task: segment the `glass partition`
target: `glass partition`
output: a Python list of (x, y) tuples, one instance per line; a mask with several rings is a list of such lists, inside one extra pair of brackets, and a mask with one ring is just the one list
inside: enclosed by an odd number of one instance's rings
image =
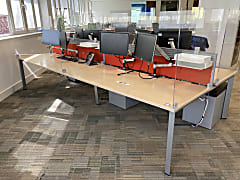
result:
[[(238, 66), (233, 59), (234, 46), (235, 47), (239, 21), (239, 10), (233, 9), (214, 9), (192, 8), (192, 10), (178, 11), (166, 11), (160, 12), (160, 16), (156, 17), (149, 13), (144, 13), (142, 12), (133, 18), (122, 15), (107, 17), (93, 17), (93, 22), (96, 23), (98, 22), (103, 24), (103, 28), (115, 30), (118, 27), (129, 27), (130, 24), (135, 23), (137, 32), (141, 32), (154, 34), (158, 36), (157, 44), (167, 53), (173, 61), (172, 63), (172, 67), (161, 67), (161, 64), (168, 64), (169, 62), (164, 59), (160, 53), (156, 50), (156, 55), (161, 57), (155, 57), (156, 63), (160, 67), (156, 67), (157, 75), (174, 80), (172, 83), (172, 97), (171, 101), (164, 103), (174, 108), (181, 107), (188, 103), (195, 96), (208, 88), (218, 85), (239, 67)], [(183, 90), (184, 85), (189, 90)]]
[[(239, 10), (229, 9), (214, 9), (192, 8), (192, 10), (178, 11), (168, 11), (160, 12), (160, 16), (153, 16), (152, 13), (140, 13), (132, 19), (128, 14), (123, 12), (116, 13), (112, 13), (111, 16), (92, 17), (88, 26), (82, 26), (86, 29), (101, 29), (104, 31), (116, 31), (124, 29), (131, 34), (130, 50), (133, 55), (135, 39), (137, 33), (147, 33), (157, 35), (157, 47), (155, 51), (155, 55), (152, 63), (146, 63), (147, 71), (143, 69), (144, 72), (158, 79), (164, 79), (166, 90), (165, 100), (159, 100), (159, 105), (165, 109), (177, 111), (185, 106), (200, 96), (211, 91), (214, 87), (219, 85), (228, 79), (238, 68), (237, 61), (233, 60), (234, 48), (235, 47), (239, 21)], [(75, 25), (81, 25), (75, 16)], [(100, 52), (96, 57), (102, 57)], [(136, 64), (141, 61), (136, 59)], [(135, 70), (140, 70), (135, 67)]]
[[(168, 12), (160, 13), (159, 21), (160, 27), (170, 27), (166, 30), (173, 29), (178, 29), (178, 39), (176, 43), (174, 41), (176, 49), (174, 55), (175, 65), (175, 72), (173, 92), (173, 108), (177, 111), (191, 102), (198, 97), (201, 96), (199, 100), (200, 104), (205, 104), (203, 107), (207, 108), (208, 100), (208, 96), (211, 96), (213, 87), (223, 86), (226, 81), (233, 76), (239, 65), (232, 65), (233, 55), (236, 39), (236, 35), (238, 30), (239, 16), (239, 10), (229, 9), (211, 9), (193, 8), (193, 11), (170, 12), (168, 17)], [(187, 47), (188, 37), (187, 32), (192, 32), (190, 43), (190, 47)], [(196, 124), (201, 122), (199, 120)]]

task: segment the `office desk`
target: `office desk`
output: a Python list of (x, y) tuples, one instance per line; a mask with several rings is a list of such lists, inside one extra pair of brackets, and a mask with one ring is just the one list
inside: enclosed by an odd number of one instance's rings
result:
[[(26, 87), (23, 65), (22, 66), (23, 61), (42, 67), (47, 69), (79, 80), (97, 87), (99, 87), (119, 94), (151, 105), (169, 111), (168, 131), (166, 157), (165, 173), (170, 176), (171, 157), (175, 118), (175, 113), (196, 99), (214, 89), (215, 87), (208, 88), (205, 86), (194, 84), (188, 82), (175, 80), (162, 77), (160, 78), (147, 80), (139, 78), (137, 72), (133, 72), (122, 76), (117, 76), (119, 69), (115, 67), (100, 64), (95, 66), (87, 66), (87, 64), (80, 64), (73, 62), (61, 60), (56, 58), (56, 54), (51, 55), (48, 53), (46, 54), (42, 54), (30, 56), (20, 56), (19, 59), (20, 68), (22, 77), (23, 87)], [(225, 69), (217, 69), (218, 77), (218, 81), (216, 85), (219, 85), (223, 82), (229, 80), (227, 92), (228, 91), (226, 99), (229, 101), (225, 103), (227, 113), (233, 80), (236, 71)], [(174, 83), (176, 88), (174, 100), (177, 104), (173, 105)]]

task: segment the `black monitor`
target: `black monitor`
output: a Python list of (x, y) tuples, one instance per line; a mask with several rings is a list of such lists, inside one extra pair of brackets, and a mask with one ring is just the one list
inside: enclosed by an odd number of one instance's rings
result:
[(66, 49), (67, 49), (67, 45), (68, 45), (67, 39), (66, 32), (62, 31), (61, 33), (60, 31), (60, 44), (61, 48)]
[(89, 39), (88, 35), (92, 35), (94, 40), (95, 37), (96, 38), (98, 39), (96, 40), (100, 40), (100, 36), (101, 30), (93, 30), (85, 29), (83, 33), (83, 39)]
[(142, 33), (152, 34), (154, 32), (152, 31), (151, 31), (143, 29), (136, 29), (137, 32)]
[(43, 30), (42, 35), (42, 44), (53, 45), (60, 45), (60, 32), (57, 30)]
[(147, 62), (152, 63), (154, 55), (156, 44), (157, 36), (152, 34), (140, 33), (137, 34), (135, 49), (134, 53), (134, 57), (138, 58)]
[(98, 38), (96, 39), (100, 41), (101, 36), (100, 33), (101, 35), (101, 30), (90, 30), (90, 35), (92, 35), (93, 39), (96, 38)]
[(169, 47), (170, 49), (169, 39), (173, 39), (174, 43), (176, 48), (183, 49), (190, 49), (191, 45), (192, 33), (192, 31), (180, 31), (180, 35), (179, 48), (178, 45), (179, 35), (179, 31), (177, 30), (173, 31), (160, 31), (156, 34), (158, 34), (158, 38), (157, 43), (160, 47)]
[(159, 23), (152, 23), (153, 32), (156, 33), (160, 32), (159, 31)]
[(76, 37), (80, 39), (83, 39), (84, 35), (83, 29), (81, 28), (77, 28), (75, 29), (76, 35)]
[(101, 34), (100, 51), (101, 53), (105, 54), (109, 54), (123, 56), (128, 56), (128, 51), (129, 37), (129, 33), (125, 33), (107, 32), (102, 32)]
[(90, 34), (90, 30), (86, 29), (83, 31), (83, 39), (89, 39), (88, 35)]
[(125, 26), (122, 27), (118, 26), (120, 27), (115, 27), (115, 32), (128, 32), (128, 27), (123, 27)]

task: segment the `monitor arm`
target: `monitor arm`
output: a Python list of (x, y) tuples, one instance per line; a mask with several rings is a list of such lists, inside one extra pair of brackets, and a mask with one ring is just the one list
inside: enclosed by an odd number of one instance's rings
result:
[(168, 64), (158, 64), (154, 63), (153, 66), (153, 75), (155, 78), (156, 74), (156, 68), (161, 67), (170, 67), (175, 66), (172, 62)]
[(169, 43), (172, 49), (176, 49), (174, 42), (174, 39), (173, 38), (169, 38), (169, 40), (168, 45)]
[(156, 45), (156, 50), (164, 57), (166, 61), (171, 61), (171, 59), (163, 49), (158, 46), (160, 45)]
[(130, 62), (134, 62), (135, 60), (135, 58), (127, 59), (124, 58), (123, 61), (123, 70), (126, 70), (126, 66), (125, 68), (126, 63)]
[(71, 49), (67, 48), (66, 49), (59, 47), (53, 47), (56, 49), (60, 49), (62, 52), (64, 50), (74, 52), (76, 53), (76, 57), (78, 58), (79, 50), (76, 49), (76, 50)]
[(165, 60), (169, 62), (169, 64), (157, 64), (156, 61), (153, 65), (153, 76), (156, 76), (156, 68), (161, 67), (170, 67), (174, 66), (173, 62), (174, 62), (165, 52), (164, 50), (157, 45), (156, 44), (156, 49), (165, 59)]

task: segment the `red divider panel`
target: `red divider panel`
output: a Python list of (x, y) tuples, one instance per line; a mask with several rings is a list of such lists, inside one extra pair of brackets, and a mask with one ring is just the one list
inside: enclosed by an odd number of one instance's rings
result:
[[(177, 71), (176, 77), (180, 80), (183, 80), (206, 85), (210, 83), (211, 77), (211, 75), (213, 67), (208, 68), (203, 70), (198, 70), (189, 68), (172, 66), (174, 67), (163, 67), (157, 68), (156, 72), (157, 76), (164, 76), (172, 78), (175, 78), (175, 72)], [(137, 58), (136, 57), (135, 62), (130, 62), (126, 63), (126, 68), (129, 67), (129, 69), (138, 70), (152, 74), (153, 72), (153, 65), (155, 61), (158, 64), (170, 64), (161, 56), (154, 56), (153, 63), (149, 63), (145, 61), (143, 61)], [(79, 53), (78, 55), (80, 59), (85, 59), (86, 55), (90, 52), (94, 52), (95, 56), (94, 60), (98, 62), (104, 61), (103, 60), (103, 54), (101, 54), (99, 49), (93, 48), (89, 48), (81, 47), (75, 44), (70, 44), (69, 43), (68, 48), (73, 49), (78, 49)], [(119, 56), (105, 54), (105, 62), (106, 64), (116, 66), (121, 68), (123, 67), (122, 62), (123, 57), (121, 56), (119, 60)], [(55, 48), (52, 52), (61, 53), (61, 50)], [(77, 55), (73, 52), (71, 52), (67, 51), (66, 54), (69, 55)], [(130, 59), (133, 57), (125, 57), (125, 59)]]

